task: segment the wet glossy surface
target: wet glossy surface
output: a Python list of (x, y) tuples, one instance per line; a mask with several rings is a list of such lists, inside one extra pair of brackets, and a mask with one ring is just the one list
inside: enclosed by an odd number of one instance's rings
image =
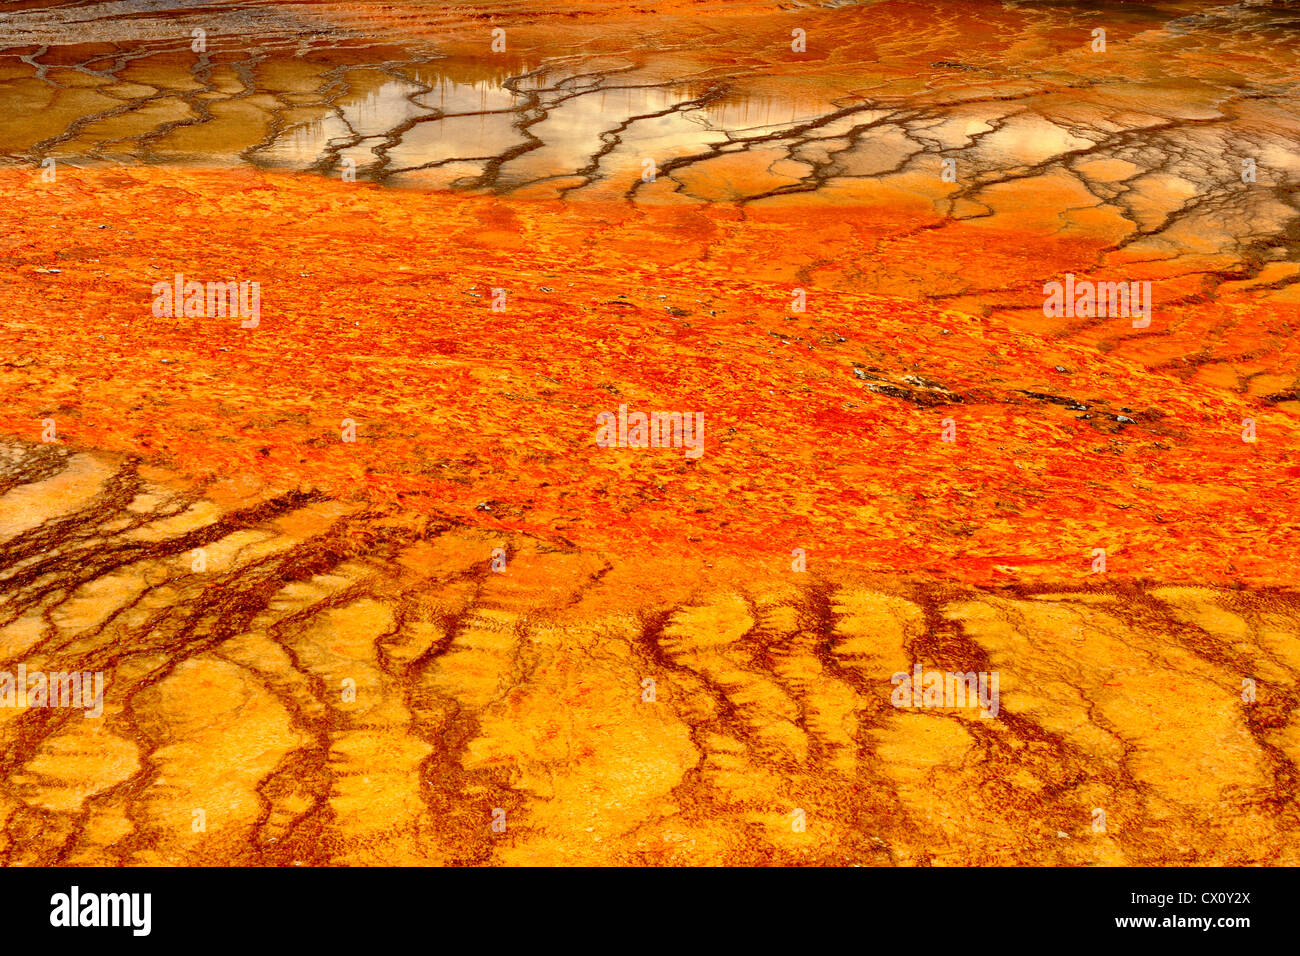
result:
[[(1045, 241), (1094, 244), (1093, 268), (1141, 268), (1153, 262), (1201, 292), (1230, 279), (1290, 286), (1299, 268), (1288, 253), (1300, 179), (1296, 36), (1300, 14), (1289, 5), (1166, 5), (1100, 13), (1059, 5), (887, 3), (774, 13), (761, 5), (715, 4), (730, 28), (716, 31), (706, 15), (666, 15), (647, 24), (598, 4), (574, 8), (559, 27), (521, 7), (480, 21), (442, 4), (391, 4), (374, 17), (335, 3), (255, 3), (178, 12), (164, 4), (143, 4), (137, 17), (122, 17), (123, 3), (13, 11), (0, 16), (0, 94), (8, 107), (0, 131), (0, 152), (17, 162), (239, 164), (339, 175), (350, 162), (359, 176), (393, 184), (575, 199), (631, 198), (644, 203), (733, 202), (787, 208), (860, 204), (934, 222), (1022, 230)], [(1007, 285), (931, 273), (907, 290), (969, 304), (1008, 301)], [(898, 280), (862, 276), (869, 291), (899, 292)], [(1256, 188), (1241, 188), (1242, 159), (1258, 163)], [(1109, 28), (1106, 53), (1088, 47), (1096, 24)], [(811, 37), (806, 53), (790, 52), (792, 28)], [(506, 30), (506, 51), (493, 54), (490, 29)], [(953, 183), (940, 178), (943, 159), (959, 160)], [(204, 52), (191, 51), (193, 28), (207, 30)], [(656, 181), (643, 182), (646, 161), (655, 163)]]

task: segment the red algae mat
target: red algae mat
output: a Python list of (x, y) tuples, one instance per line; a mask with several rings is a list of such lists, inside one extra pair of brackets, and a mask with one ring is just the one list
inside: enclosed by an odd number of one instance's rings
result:
[[(3, 286), (5, 431), (37, 440), (49, 419), (64, 443), (131, 454), (201, 480), (232, 476), (453, 516), (476, 527), (524, 532), (598, 550), (734, 554), (779, 569), (792, 548), (866, 569), (988, 583), (1005, 577), (1080, 581), (1090, 576), (1093, 548), (1107, 549), (1109, 573), (1131, 580), (1283, 584), (1296, 541), (1296, 405), (1187, 377), (1179, 365), (1202, 363), (1209, 333), (1227, 356), (1265, 352), (1273, 373), (1295, 366), (1297, 306), (1231, 301), (1172, 309), (1140, 332), (1127, 319), (1008, 323), (894, 297), (813, 288), (796, 312), (793, 281), (754, 248), (808, 246), (803, 215), (744, 215), (726, 207), (651, 210), (402, 193), (296, 177), (136, 171), (70, 174), (53, 193), (10, 175), (37, 199), (5, 240), (13, 280)], [(260, 324), (248, 330), (238, 318), (153, 317), (154, 283), (176, 275), (260, 280)], [(598, 448), (598, 415), (620, 408), (702, 413), (704, 452), (694, 459), (681, 448)], [(1023, 245), (1024, 237), (970, 230), (966, 253), (973, 260)], [(819, 216), (819, 229), (858, 228), (858, 210)], [(354, 422), (356, 442), (342, 441), (343, 419)]]
[(1300, 604), (1291, 574), (1300, 537), (1300, 293), (1295, 12), (1276, 4), (873, 3), (799, 9), (758, 2), (513, 4), (247, 2), (201, 5), (17, 3), (0, 12), (0, 705), (0, 858), (6, 866), (370, 866), (374, 865), (1293, 866), (1300, 862)]

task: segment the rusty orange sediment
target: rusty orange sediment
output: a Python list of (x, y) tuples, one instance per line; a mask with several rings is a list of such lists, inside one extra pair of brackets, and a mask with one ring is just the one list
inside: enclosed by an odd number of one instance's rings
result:
[[(4, 288), (8, 432), (35, 439), (51, 417), (63, 443), (138, 457), (201, 481), (255, 475), (258, 482), (452, 517), (475, 527), (566, 540), (583, 549), (755, 555), (789, 543), (870, 571), (919, 572), (978, 584), (999, 583), (997, 564), (1015, 567), (1015, 579), (1086, 579), (1092, 546), (1109, 546), (1113, 571), (1136, 580), (1273, 585), (1292, 545), (1294, 396), (1259, 393), (1296, 371), (1295, 304), (1237, 296), (1204, 303), (1154, 303), (1152, 329), (1137, 331), (1127, 319), (988, 318), (914, 299), (817, 286), (799, 277), (795, 259), (853, 260), (852, 242), (814, 254), (818, 231), (870, 229), (870, 209), (819, 213), (814, 231), (803, 212), (737, 215), (731, 207), (651, 210), (394, 192), (311, 177), (138, 170), (66, 173), (57, 200), (27, 172), (6, 174), (9, 193), (26, 207), (10, 240), (11, 279)], [(597, 448), (597, 416), (617, 409), (703, 413), (704, 451)], [(155, 282), (173, 285), (177, 272), (190, 281), (260, 281), (260, 325), (246, 330), (238, 317), (154, 317)], [(972, 268), (1027, 239), (971, 229), (960, 239)], [(910, 274), (953, 267), (944, 254), (914, 249), (893, 263)], [(1093, 254), (1086, 247), (1060, 250), (1060, 275)], [(357, 443), (342, 441), (342, 420), (354, 420)], [(504, 290), (504, 311), (493, 311), (494, 289)], [(1248, 417), (1261, 440), (1242, 441)], [(1246, 388), (1222, 379), (1226, 363)], [(795, 311), (799, 282), (808, 311)]]
[[(124, 864), (1296, 864), (1300, 611), (1289, 572), (1296, 544), (1298, 301), (1289, 261), (1247, 243), (1159, 227), (1185, 187), (1176, 175), (1128, 184), (1142, 197), (1126, 208), (1169, 254), (1133, 238), (1098, 184), (1127, 182), (1126, 162), (1103, 154), (965, 195), (936, 176), (881, 177), (793, 181), (781, 155), (686, 161), (640, 187), (634, 154), (601, 175), (547, 153), (572, 175), (509, 189), (394, 174), (386, 185), (296, 169), (166, 161), (167, 146), (201, 133), (178, 126), (150, 135), (151, 163), (62, 162), (52, 183), (34, 165), (0, 167), (0, 653), (8, 666), (104, 673), (103, 714), (0, 706), (0, 849), (7, 863)], [(813, 69), (756, 71), (749, 89), (845, 85), (874, 50), (871, 82), (922, 101), (1040, 95), (1093, 121), (1117, 95), (1112, 84), (1005, 75), (1005, 41), (982, 42), (999, 23), (1061, 71), (1096, 80), (1083, 58), (1062, 51), (1075, 22), (972, 3), (942, 27), (977, 38), (960, 68), (940, 66), (929, 91), (906, 89), (908, 70), (945, 58), (908, 44), (926, 4), (884, 3), (859, 17), (894, 17), (877, 50), (842, 10), (806, 14), (843, 42)], [(549, 42), (612, 71), (620, 54), (643, 80), (670, 64), (620, 50), (613, 7), (577, 4), (571, 33), (518, 13), (518, 69), (534, 69)], [(765, 4), (672, 7), (667, 25), (707, 84), (741, 53), (773, 64), (785, 40), (703, 39), (706, 11), (787, 27)], [(1152, 318), (1044, 314), (1044, 284), (1067, 277), (1152, 284)], [(600, 446), (598, 423), (640, 411), (702, 416), (702, 450)], [(167, 314), (154, 301), (176, 279), (259, 283), (258, 317)], [(898, 697), (898, 678), (916, 670), (998, 675), (997, 714)], [(473, 24), (424, 22), (421, 4), (388, 4), (369, 29), (441, 36), (469, 72)], [(1272, 79), (1289, 54), (1245, 36), (1252, 71)], [(1229, 122), (1277, 131), (1263, 104), (1244, 104)], [(1224, 82), (1211, 66), (1183, 63), (1188, 92)], [(1134, 26), (1130, 36), (1154, 57), (1175, 41)], [(354, 4), (310, 7), (356, 31)], [(1226, 199), (1223, 235), (1247, 229)]]

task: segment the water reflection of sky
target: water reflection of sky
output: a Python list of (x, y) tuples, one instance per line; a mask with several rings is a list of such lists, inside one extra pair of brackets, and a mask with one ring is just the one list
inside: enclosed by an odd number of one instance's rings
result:
[[(289, 125), (271, 146), (258, 152), (260, 162), (306, 168), (333, 151), (355, 160), (360, 170), (385, 155), (389, 172), (460, 160), (486, 160), (534, 138), (541, 141), (516, 161), (519, 168), (502, 170), (506, 180), (563, 175), (587, 167), (602, 150), (617, 165), (620, 149), (608, 150), (611, 135), (617, 134), (621, 144), (658, 156), (676, 155), (724, 141), (723, 130), (749, 135), (811, 119), (828, 106), (771, 96), (755, 97), (733, 95), (700, 105), (690, 103), (706, 91), (702, 84), (639, 85), (624, 78), (588, 88), (550, 83), (550, 89), (516, 92), (495, 81), (467, 81), (427, 72), (411, 74), (413, 83), (388, 76), (375, 83), (372, 76), (350, 77), (351, 91), (334, 102), (335, 111), (320, 110), (319, 117)], [(527, 134), (518, 126), (528, 119)]]

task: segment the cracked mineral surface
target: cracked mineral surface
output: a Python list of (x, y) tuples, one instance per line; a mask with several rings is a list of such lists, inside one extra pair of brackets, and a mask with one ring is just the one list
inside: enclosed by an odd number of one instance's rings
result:
[[(1300, 604), (1293, 581), (1300, 509), (1300, 8), (1287, 3), (761, 2), (375, 3), (16, 0), (0, 10), (0, 853), (7, 865), (294, 864), (1300, 864)], [(703, 451), (597, 444), (598, 416), (626, 409), (703, 415)], [(1093, 309), (1045, 315), (1045, 284), (1066, 278), (1151, 288), (1150, 324)], [(20, 665), (28, 674), (102, 673), (102, 714), (4, 696)], [(997, 677), (997, 711), (898, 693), (915, 670)], [(186, 281), (259, 283), (257, 316), (178, 301), (160, 309), (158, 291)]]

